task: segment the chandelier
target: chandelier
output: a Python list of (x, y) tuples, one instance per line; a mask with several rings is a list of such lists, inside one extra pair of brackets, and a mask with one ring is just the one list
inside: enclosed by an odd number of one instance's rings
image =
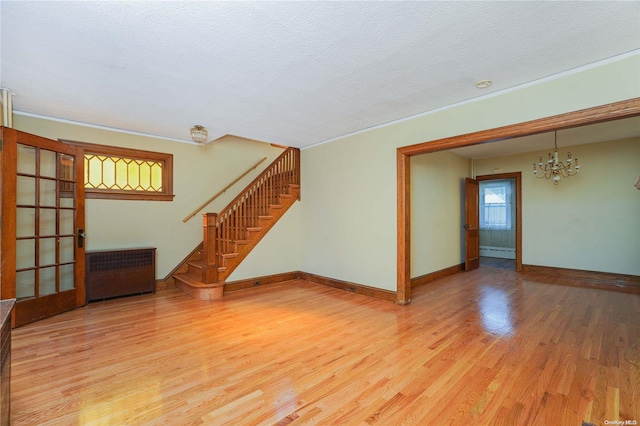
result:
[(533, 172), (536, 177), (542, 179), (542, 178), (551, 179), (554, 181), (554, 185), (557, 185), (561, 177), (567, 178), (577, 174), (580, 168), (577, 158), (573, 159), (571, 153), (568, 151), (566, 160), (562, 161), (558, 161), (557, 136), (557, 132), (554, 132), (554, 153), (549, 153), (546, 163), (543, 163), (542, 157), (541, 155), (538, 163), (533, 163)]
[(208, 131), (202, 126), (200, 125), (196, 125), (190, 129), (190, 133), (193, 140), (198, 143), (203, 143), (207, 142), (208, 135)]

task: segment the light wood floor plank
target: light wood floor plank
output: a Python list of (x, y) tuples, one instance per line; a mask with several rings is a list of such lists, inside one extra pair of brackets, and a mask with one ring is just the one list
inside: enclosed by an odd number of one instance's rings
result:
[(497, 424), (513, 425), (603, 423), (607, 420), (640, 420), (640, 365), (637, 361), (640, 336), (640, 295), (577, 287), (574, 282), (552, 277), (521, 274), (501, 268), (483, 267), (415, 288), (412, 303), (405, 307), (301, 280), (226, 294), (222, 301), (198, 301), (172, 288), (148, 295), (98, 303), (17, 329), (13, 333), (11, 419), (13, 425), (248, 425), (335, 424), (358, 425)]

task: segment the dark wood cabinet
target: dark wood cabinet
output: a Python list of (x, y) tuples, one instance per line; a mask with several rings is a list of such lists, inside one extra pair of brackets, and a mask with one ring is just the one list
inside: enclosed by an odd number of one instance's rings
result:
[(0, 423), (1, 426), (9, 425), (10, 419), (10, 389), (11, 367), (11, 314), (15, 303), (15, 299), (9, 299), (0, 301), (0, 319), (2, 323), (0, 335), (0, 343), (1, 347), (0, 358), (0, 396), (1, 394)]
[(111, 250), (86, 251), (86, 282), (87, 302), (122, 296), (151, 292), (155, 293), (155, 248), (145, 247), (147, 248), (138, 248)]

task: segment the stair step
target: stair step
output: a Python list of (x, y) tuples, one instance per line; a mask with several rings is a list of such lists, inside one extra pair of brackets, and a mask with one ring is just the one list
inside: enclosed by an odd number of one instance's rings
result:
[(251, 242), (251, 240), (234, 240), (233, 242), (237, 245), (243, 245), (250, 244)]
[(240, 254), (236, 252), (233, 253), (224, 253), (221, 255), (223, 259), (234, 258), (238, 256)]
[(187, 265), (191, 266), (195, 268), (200, 269), (204, 268), (204, 262), (200, 259), (196, 259), (198, 260), (192, 260), (187, 262)]
[(258, 216), (258, 219), (261, 220), (269, 220), (273, 219), (274, 216), (272, 215), (262, 215)]
[(223, 295), (224, 282), (223, 281), (215, 283), (204, 283), (194, 278), (188, 274), (178, 274), (174, 275), (176, 287), (185, 293), (197, 299), (210, 301), (215, 300), (220, 300)]
[(248, 227), (245, 229), (249, 232), (258, 232), (262, 231), (263, 228), (261, 227)]
[(225, 284), (220, 282), (216, 283), (204, 283), (199, 280), (192, 275), (188, 274), (177, 274), (173, 277), (183, 282), (191, 287), (202, 288), (215, 288)]
[(201, 281), (202, 279), (202, 271), (200, 270), (189, 269), (188, 271), (184, 273), (176, 274), (174, 276), (190, 277), (192, 280), (197, 281)]
[(199, 279), (202, 277), (202, 274), (205, 266), (203, 261), (201, 260), (193, 260), (187, 262), (187, 269), (186, 274), (190, 274)]
[(271, 204), (270, 203), (269, 208), (278, 209), (282, 209), (283, 207), (283, 205), (281, 204)]

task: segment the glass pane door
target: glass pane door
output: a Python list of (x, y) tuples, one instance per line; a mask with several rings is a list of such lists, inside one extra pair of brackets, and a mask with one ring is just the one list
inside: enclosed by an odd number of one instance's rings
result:
[(16, 236), (16, 299), (21, 299), (41, 297), (75, 289), (75, 255), (76, 205), (74, 196), (75, 192), (75, 156), (34, 146), (18, 143), (17, 148)]
[(2, 232), (0, 237), (2, 242), (1, 283), (0, 289), (3, 298), (16, 298), (14, 326), (19, 326), (67, 311), (86, 304), (86, 296), (84, 280), (84, 220), (83, 149), (74, 146), (11, 129), (2, 128), (2, 144), (0, 144), (2, 185)]

